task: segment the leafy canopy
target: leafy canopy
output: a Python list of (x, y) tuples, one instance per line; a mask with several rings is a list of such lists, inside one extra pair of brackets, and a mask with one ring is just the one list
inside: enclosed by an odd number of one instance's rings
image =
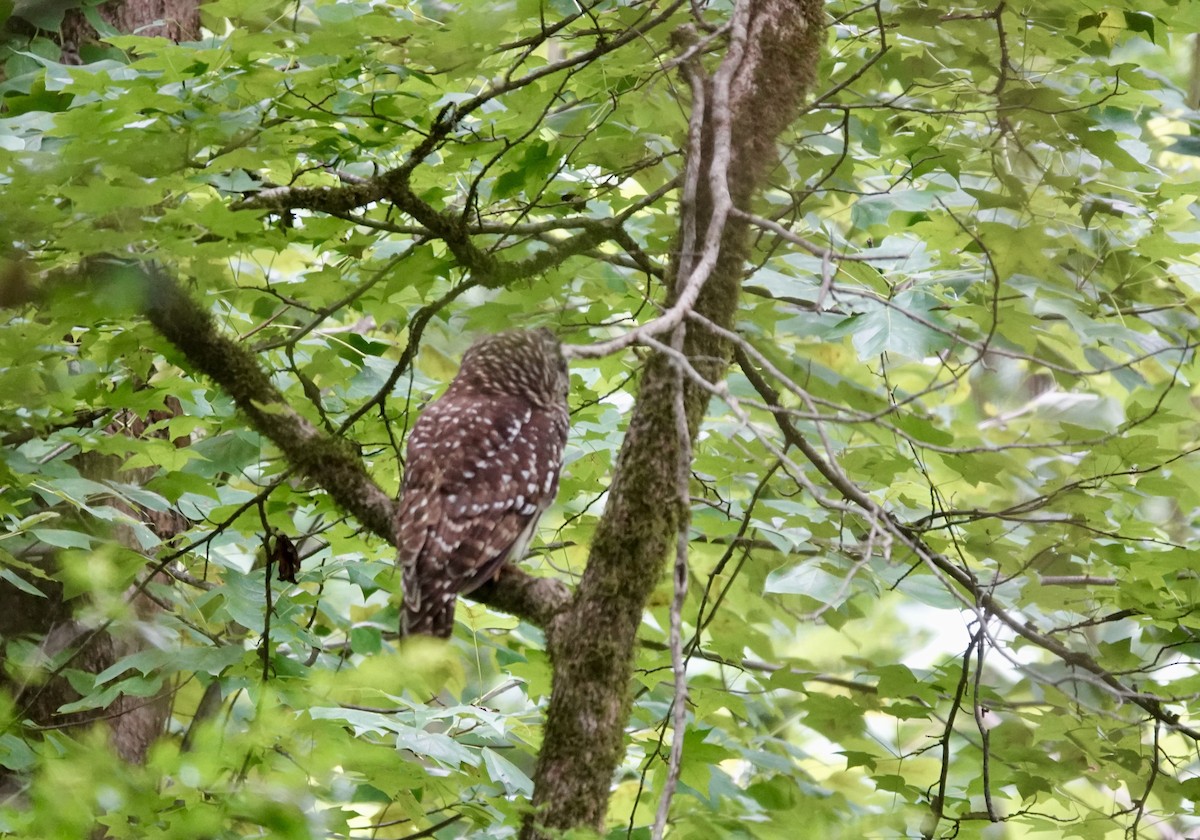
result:
[[(1163, 819), (1187, 831), (1197, 795), (1194, 728), (1196, 693), (1198, 442), (1196, 140), (1183, 75), (1200, 5), (1162, 0), (1092, 7), (1055, 0), (1022, 6), (832, 3), (819, 92), (781, 151), (771, 186), (750, 210), (794, 232), (759, 228), (738, 324), (754, 365), (729, 377), (730, 399), (714, 399), (695, 451), (691, 594), (685, 609), (691, 703), (673, 837), (795, 837), (982, 836), (989, 812), (1025, 833), (1119, 838)], [(205, 6), (205, 38), (190, 44), (112, 33), (77, 66), (59, 64), (51, 35), (8, 41), (0, 138), (6, 284), (32, 283), (100, 252), (151, 256), (183, 276), (226, 333), (253, 348), (290, 404), (317, 426), (345, 433), (389, 493), (399, 485), (405, 428), (448, 378), (471, 336), (521, 323), (553, 325), (573, 344), (607, 337), (654, 316), (672, 238), (689, 109), (670, 45), (691, 10), (632, 2), (470, 4), (218, 1)], [(510, 837), (529, 794), (550, 674), (538, 628), (468, 604), (452, 653), (398, 656), (393, 552), (306, 483), (143, 318), (129, 288), (49, 284), (43, 305), (13, 307), (1, 328), (0, 577), (27, 593), (48, 575), (59, 581), (92, 627), (108, 620), (145, 644), (100, 674), (64, 667), (80, 699), (63, 712), (102, 710), (116, 698), (171, 693), (173, 729), (141, 768), (122, 767), (100, 735), (33, 729), (19, 703), (6, 708), (0, 765), (27, 775), (27, 807), (0, 805), (2, 830), (26, 837), (84, 836), (98, 820), (112, 836), (402, 836), (445, 823), (436, 836)], [(571, 437), (564, 483), (529, 566), (569, 581), (582, 569), (636, 386), (637, 353), (574, 364)], [(613, 836), (645, 833), (664, 774), (671, 685), (666, 639), (671, 583), (664, 581), (645, 619), (628, 753), (610, 806)], [(266, 189), (364, 184), (409, 161), (411, 194), (458, 227), (440, 230), (387, 202), (271, 213), (238, 205)], [(267, 529), (292, 536), (305, 558), (297, 585), (272, 581), (268, 616), (260, 543)], [(6, 669), (19, 683), (47, 670), (33, 638), (6, 638)], [(184, 409), (136, 439), (104, 431), (119, 411), (145, 418), (170, 398)], [(174, 508), (192, 524), (167, 542), (137, 514)], [(217, 683), (224, 709), (180, 744), (207, 685)], [(112, 455), (127, 473), (95, 478), (79, 454)], [(915, 554), (883, 515), (954, 568), (959, 577)], [(423, 158), (410, 157), (450, 113), (462, 115)], [(129, 606), (134, 583), (160, 602), (149, 616)], [(825, 459), (824, 473), (796, 447), (800, 435)], [(563, 245), (618, 220), (571, 256)], [(1002, 721), (984, 734), (975, 717), (982, 706)], [(399, 359), (412, 359), (394, 390), (387, 387)], [(719, 26), (729, 9), (714, 3), (704, 17)], [(147, 572), (169, 557), (170, 584)]]

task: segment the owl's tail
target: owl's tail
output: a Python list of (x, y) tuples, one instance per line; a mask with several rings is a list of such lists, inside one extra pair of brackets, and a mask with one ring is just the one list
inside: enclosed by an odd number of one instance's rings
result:
[(404, 606), (400, 629), (402, 635), (425, 635), (440, 638), (449, 638), (453, 633), (456, 593), (440, 585), (447, 581), (436, 581), (432, 588), (421, 586), (415, 575), (405, 573), (403, 577), (404, 591)]

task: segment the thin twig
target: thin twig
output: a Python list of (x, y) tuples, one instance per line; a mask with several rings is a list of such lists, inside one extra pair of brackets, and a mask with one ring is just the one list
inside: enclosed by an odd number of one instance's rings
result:
[(725, 59), (713, 77), (710, 109), (708, 114), (712, 127), (712, 154), (708, 159), (707, 183), (711, 207), (702, 245), (692, 264), (693, 254), (681, 253), (681, 266), (691, 264), (691, 271), (679, 272), (680, 283), (674, 301), (660, 316), (617, 338), (585, 348), (573, 348), (575, 358), (598, 358), (628, 347), (644, 339), (666, 334), (674, 330), (693, 309), (702, 290), (715, 269), (725, 235), (725, 226), (734, 206), (727, 181), (732, 154), (732, 82), (741, 65), (746, 45), (751, 4), (738, 5), (731, 25), (730, 40)]
[[(677, 786), (681, 770), (683, 745), (686, 733), (688, 693), (686, 665), (683, 653), (682, 626), (682, 614), (688, 587), (688, 548), (691, 517), (690, 486), (691, 441), (686, 414), (685, 401), (684, 374), (678, 365), (672, 365), (675, 373), (674, 414), (679, 446), (677, 466), (678, 502), (681, 506), (674, 567), (674, 595), (670, 612), (670, 627), (669, 636), (674, 684), (672, 739), (667, 778), (661, 794), (652, 832), (652, 840), (661, 840), (667, 823), (671, 801)], [(679, 323), (673, 335), (673, 349), (681, 353), (687, 324)]]
[(973, 678), (973, 709), (976, 725), (981, 737), (981, 778), (986, 811), (991, 822), (999, 822), (992, 795), (990, 775), (990, 726), (984, 721), (984, 709), (980, 696), (980, 688), (986, 652), (989, 642), (989, 635), (987, 629), (988, 615), (986, 609), (980, 607), (977, 612), (979, 624), (978, 641), (975, 652), (976, 660)]

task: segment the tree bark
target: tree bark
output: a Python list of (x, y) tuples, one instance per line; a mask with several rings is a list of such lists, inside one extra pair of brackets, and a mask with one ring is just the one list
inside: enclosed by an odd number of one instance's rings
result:
[[(126, 627), (97, 627), (76, 620), (74, 613), (88, 601), (85, 597), (66, 599), (62, 585), (55, 580), (59, 570), (56, 550), (44, 544), (25, 559), (33, 565), (43, 567), (47, 578), (28, 581), (43, 594), (39, 598), (6, 583), (0, 584), (0, 640), (8, 641), (23, 638), (37, 641), (37, 655), (11, 668), (8, 646), (0, 644), (0, 690), (10, 692), (21, 716), (47, 727), (71, 729), (102, 721), (108, 726), (110, 742), (117, 754), (130, 763), (143, 763), (150, 744), (161, 733), (169, 711), (169, 698), (164, 692), (152, 698), (121, 695), (103, 709), (67, 714), (59, 713), (59, 707), (81, 698), (66, 678), (45, 666), (47, 662), (71, 648), (70, 668), (97, 674), (143, 646), (144, 640)], [(115, 479), (132, 484), (143, 484), (154, 474), (155, 468), (121, 471), (119, 457), (84, 452), (69, 460), (80, 476), (99, 483)], [(173, 399), (144, 418), (124, 410), (100, 432), (107, 435), (123, 435), (134, 438), (167, 436), (164, 431), (148, 432), (148, 425), (181, 414), (179, 401)], [(184, 529), (187, 521), (180, 515), (137, 509), (116, 499), (102, 502), (148, 524), (165, 542)], [(133, 592), (130, 600), (139, 615), (147, 617), (159, 611), (159, 606), (143, 595)], [(117, 526), (111, 536), (131, 550), (137, 550), (137, 541), (129, 528)], [(188, 447), (191, 438), (175, 439), (176, 447)], [(31, 671), (37, 678), (25, 682)]]
[[(103, 20), (120, 32), (153, 37), (166, 37), (176, 42), (196, 40), (200, 33), (199, 0), (123, 0), (101, 4), (96, 11)], [(82, 64), (81, 50), (96, 42), (98, 36), (95, 29), (79, 9), (71, 9), (65, 14), (59, 39), (63, 52), (62, 59), (64, 64)]]
[[(144, 644), (136, 635), (118, 630), (100, 632), (73, 619), (75, 610), (85, 599), (65, 600), (61, 586), (51, 580), (34, 582), (44, 595), (40, 598), (0, 583), (0, 640), (8, 641), (23, 637), (39, 640), (39, 654), (47, 659), (76, 645), (83, 648), (71, 661), (71, 667), (97, 674)], [(27, 685), (0, 667), (0, 689), (11, 693), (21, 713), (39, 724), (63, 728), (83, 726), (100, 719), (107, 724), (113, 749), (128, 762), (142, 763), (151, 743), (162, 731), (169, 709), (169, 697), (141, 698), (121, 695), (105, 709), (67, 715), (59, 714), (59, 707), (80, 698), (65, 678), (55, 675), (46, 676), (46, 682)], [(102, 4), (97, 13), (120, 31), (188, 40), (199, 37), (199, 0), (129, 0)], [(58, 36), (65, 64), (80, 64), (79, 46), (96, 39), (96, 31), (77, 7), (67, 10)], [(136, 484), (144, 481), (152, 471), (120, 473), (118, 459), (89, 455), (72, 459), (81, 476), (100, 481), (116, 478)], [(147, 418), (122, 414), (103, 433), (143, 437), (148, 424), (179, 413), (178, 402)], [(0, 295), (0, 306), (20, 306), (33, 298), (19, 267), (9, 268)], [(126, 513), (151, 525), (164, 540), (183, 529), (185, 522), (178, 518), (125, 508)], [(47, 547), (37, 553), (52, 578), (56, 568), (55, 552)], [(159, 607), (141, 595), (133, 600), (138, 612), (152, 614)], [(117, 532), (118, 539), (132, 549), (136, 544), (131, 535)], [(7, 665), (7, 648), (0, 644), (0, 666)], [(187, 438), (175, 443), (185, 447)]]
[[(684, 511), (674, 502), (683, 448), (676, 432), (674, 407), (678, 376), (668, 355), (654, 351), (643, 372), (638, 397), (586, 569), (572, 605), (552, 620), (547, 638), (554, 667), (552, 694), (535, 778), (534, 809), (522, 832), (526, 840), (577, 827), (601, 829), (614, 773), (622, 758), (636, 637), (646, 603), (663, 572), (667, 553)], [(673, 293), (666, 304), (674, 303), (704, 254), (679, 251), (689, 241), (717, 249), (712, 269), (692, 309), (723, 328), (733, 327), (749, 240), (747, 224), (727, 216), (728, 204), (744, 210), (775, 159), (775, 138), (793, 121), (815, 75), (824, 16), (822, 4), (816, 0), (744, 0), (735, 12), (729, 52), (711, 79), (692, 74), (694, 106), (704, 105), (689, 150), (689, 171), (699, 172), (693, 197), (682, 205), (681, 231), (673, 261)], [(683, 347), (692, 367), (711, 382), (720, 381), (728, 368), (731, 349), (721, 337), (695, 328), (688, 329)], [(710, 394), (685, 378), (684, 406), (690, 435), (694, 441)]]

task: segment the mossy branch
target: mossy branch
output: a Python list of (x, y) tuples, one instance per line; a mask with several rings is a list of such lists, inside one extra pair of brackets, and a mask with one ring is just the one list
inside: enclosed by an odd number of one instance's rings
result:
[[(664, 571), (668, 551), (684, 513), (681, 505), (663, 503), (678, 496), (678, 476), (690, 457), (676, 426), (679, 379), (672, 359), (656, 350), (647, 361), (606, 504), (574, 602), (548, 626), (548, 647), (555, 669), (544, 737), (535, 774), (534, 808), (522, 830), (522, 840), (542, 840), (576, 828), (600, 830), (606, 814), (613, 775), (623, 755), (637, 636), (646, 604)], [(679, 326), (690, 311), (732, 330), (749, 243), (747, 223), (728, 214), (730, 209), (747, 205), (774, 159), (774, 139), (795, 117), (815, 72), (824, 20), (824, 7), (816, 0), (748, 0), (737, 7), (729, 52), (712, 79), (695, 74), (693, 119), (677, 249), (668, 278), (669, 294), (663, 309), (679, 319), (660, 328)], [(731, 354), (729, 342), (709, 331), (687, 330), (682, 349), (691, 366), (712, 383), (724, 377)], [(710, 393), (685, 380), (682, 401), (690, 438), (694, 441)]]
[[(119, 278), (141, 289), (143, 312), (152, 325), (184, 356), (186, 366), (205, 375), (229, 395), (256, 431), (273, 441), (288, 462), (310, 482), (326, 490), (338, 506), (357, 519), (367, 530), (395, 545), (394, 500), (373, 480), (353, 445), (347, 439), (323, 432), (291, 407), (247, 348), (222, 333), (208, 311), (195, 301), (162, 266), (115, 260), (92, 261), (87, 270), (96, 283)], [(571, 600), (568, 588), (559, 581), (535, 578), (517, 568), (509, 567), (497, 582), (474, 593), (473, 599), (542, 626)]]
[(198, 304), (161, 266), (114, 265), (117, 271), (140, 271), (145, 285), (145, 314), (152, 325), (186, 357), (188, 365), (210, 378), (232, 397), (253, 428), (272, 441), (302, 476), (325, 489), (339, 506), (359, 520), (367, 529), (394, 544), (393, 499), (374, 482), (350, 442), (321, 431), (291, 407), (249, 350), (219, 331), (209, 312)]
[(621, 226), (624, 217), (608, 220), (585, 220), (576, 224), (581, 230), (543, 250), (521, 260), (505, 261), (475, 244), (472, 230), (458, 214), (440, 212), (416, 196), (405, 178), (398, 176), (398, 169), (371, 179), (339, 187), (281, 187), (264, 190), (234, 205), (233, 209), (261, 209), (276, 213), (302, 208), (345, 218), (350, 211), (377, 201), (387, 201), (419, 224), (425, 234), (443, 241), (461, 267), (469, 271), (474, 282), (487, 288), (499, 288), (544, 272), (607, 241), (626, 243), (630, 239)]

